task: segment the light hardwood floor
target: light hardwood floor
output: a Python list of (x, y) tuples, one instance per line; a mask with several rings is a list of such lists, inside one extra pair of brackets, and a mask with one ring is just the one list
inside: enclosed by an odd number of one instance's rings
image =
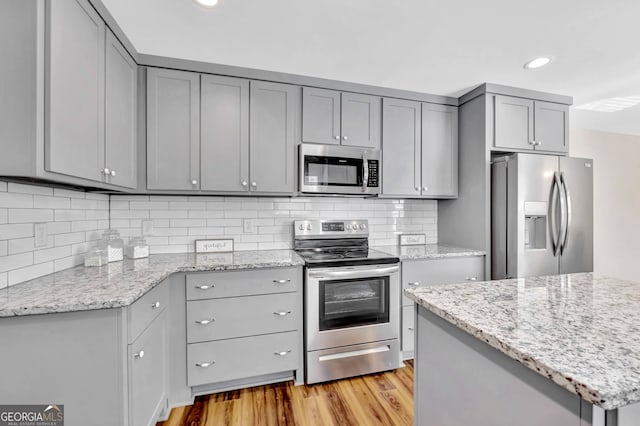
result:
[(156, 426), (267, 425), (333, 425), (337, 426), (358, 425), (413, 425), (413, 361), (405, 361), (406, 367), (387, 372), (307, 386), (294, 386), (292, 382), (262, 386), (205, 396), (197, 397), (193, 405), (173, 409), (168, 420)]

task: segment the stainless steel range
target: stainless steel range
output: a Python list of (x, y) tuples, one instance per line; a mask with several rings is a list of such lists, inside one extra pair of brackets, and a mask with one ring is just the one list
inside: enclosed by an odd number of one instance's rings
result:
[(305, 313), (306, 383), (314, 383), (393, 369), (401, 367), (399, 342), (400, 325), (399, 312), (399, 296), (400, 288), (399, 258), (368, 248), (368, 220), (303, 220), (294, 222), (294, 249), (306, 260), (305, 275)]

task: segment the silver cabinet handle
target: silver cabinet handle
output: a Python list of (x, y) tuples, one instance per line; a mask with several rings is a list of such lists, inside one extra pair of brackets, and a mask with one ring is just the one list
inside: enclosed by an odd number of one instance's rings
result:
[(241, 183), (241, 184), (243, 187), (247, 187), (248, 183), (247, 181), (243, 180)]
[(152, 309), (155, 309), (160, 307), (160, 303), (161, 302), (158, 301), (154, 302), (151, 306)]
[(466, 280), (469, 281), (477, 281), (477, 277), (475, 276), (471, 277), (466, 277)]
[(408, 285), (413, 286), (417, 286), (421, 285), (421, 281), (417, 281), (415, 282), (408, 282)]
[(414, 331), (414, 328), (412, 327), (408, 327), (409, 332), (410, 331)]
[(340, 140), (340, 136), (338, 135), (337, 135), (333, 137), (337, 140)]
[(291, 311), (281, 311), (279, 312), (274, 312), (273, 314), (277, 316), (285, 316), (291, 314)]
[(193, 185), (197, 185), (198, 183), (199, 182), (195, 179), (193, 179), (192, 181), (191, 179), (191, 184)]
[(274, 355), (279, 356), (284, 356), (288, 355), (291, 351), (291, 349), (288, 350), (279, 352), (275, 352)]
[(111, 170), (110, 174), (111, 174), (112, 177), (115, 177), (116, 176), (116, 172), (115, 170)]
[(343, 136), (343, 140), (346, 140), (344, 141), (348, 140), (348, 137), (347, 136)]
[(103, 174), (108, 175), (110, 174), (110, 169), (105, 167), (102, 171)]
[(211, 362), (198, 363), (194, 364), (198, 367), (203, 368), (207, 368), (215, 364), (215, 361), (209, 361)]
[(214, 288), (216, 286), (213, 284), (209, 284), (211, 285), (198, 285), (194, 287), (197, 289), (202, 290), (206, 290)]
[(281, 279), (277, 280), (273, 280), (273, 283), (279, 284), (283, 284), (291, 282), (291, 280), (289, 279)]
[(207, 325), (211, 323), (215, 322), (215, 318), (209, 318), (211, 319), (197, 320), (194, 322), (201, 325)]
[(144, 358), (145, 354), (144, 350), (140, 350), (138, 353), (134, 354), (134, 358), (136, 358), (140, 359)]

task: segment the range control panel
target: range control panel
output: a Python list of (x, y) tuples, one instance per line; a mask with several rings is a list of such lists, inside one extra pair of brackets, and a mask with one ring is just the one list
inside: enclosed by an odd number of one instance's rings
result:
[(370, 187), (377, 187), (379, 186), (378, 181), (378, 177), (379, 161), (377, 160), (368, 160), (368, 179), (367, 186)]
[(369, 229), (368, 220), (364, 219), (359, 220), (355, 219), (339, 220), (331, 219), (329, 220), (300, 220), (294, 221), (294, 234), (295, 238), (330, 238), (353, 237), (368, 237), (369, 233)]

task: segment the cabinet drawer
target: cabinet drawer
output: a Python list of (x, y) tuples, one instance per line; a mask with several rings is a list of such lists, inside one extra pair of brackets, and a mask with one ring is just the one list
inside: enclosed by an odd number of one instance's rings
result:
[(410, 352), (414, 350), (414, 324), (415, 320), (414, 315), (414, 311), (415, 307), (413, 305), (409, 306), (404, 306), (402, 310), (402, 352)]
[[(411, 288), (417, 285), (430, 285), (459, 283), (471, 281), (482, 281), (484, 278), (484, 256), (474, 256), (472, 257), (459, 257), (402, 262), (402, 283), (403, 291), (407, 288)], [(413, 302), (403, 294), (403, 306), (412, 304)]]
[(164, 309), (168, 305), (169, 299), (169, 286), (165, 283), (161, 283), (144, 295), (129, 307), (129, 328), (128, 343), (132, 343), (147, 327)]
[(187, 344), (188, 376), (188, 386), (195, 386), (262, 375), (296, 369), (300, 350), (299, 343), (299, 331), (290, 332), (191, 344)]
[(200, 300), (187, 302), (187, 342), (192, 343), (213, 340), (289, 331), (301, 329), (301, 315), (298, 299), (299, 293), (276, 294), (233, 298)]
[(276, 293), (293, 292), (297, 290), (299, 286), (298, 276), (301, 274), (299, 268), (274, 268), (272, 269), (258, 269), (252, 270), (189, 274), (186, 277), (186, 292), (187, 300), (194, 300)]

